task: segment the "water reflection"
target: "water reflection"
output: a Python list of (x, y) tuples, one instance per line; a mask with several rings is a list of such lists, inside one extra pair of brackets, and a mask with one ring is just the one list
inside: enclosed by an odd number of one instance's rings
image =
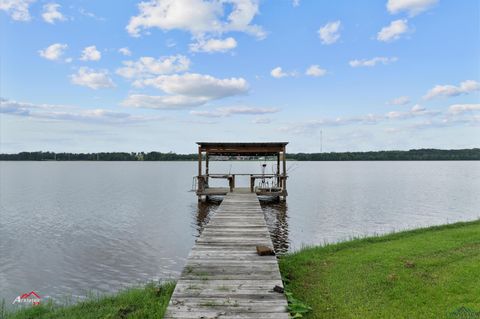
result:
[(210, 197), (209, 201), (198, 201), (197, 208), (193, 225), (196, 231), (195, 236), (198, 237), (200, 236), (205, 226), (209, 222), (210, 218), (215, 212), (221, 204), (222, 198), (220, 197)]
[(260, 202), (266, 221), (272, 240), (276, 254), (281, 255), (287, 253), (289, 249), (290, 243), (289, 239), (288, 218), (288, 206), (287, 201), (271, 200), (266, 199), (262, 199)]
[[(288, 207), (286, 201), (273, 200), (266, 198), (262, 198), (260, 202), (271, 238), (276, 252), (280, 255), (287, 253), (290, 245), (288, 227), (288, 213), (287, 215)], [(221, 204), (222, 198), (211, 198), (207, 201), (203, 202), (198, 202), (197, 209), (194, 222), (193, 223), (196, 230), (197, 231), (196, 236), (200, 236), (205, 226)]]

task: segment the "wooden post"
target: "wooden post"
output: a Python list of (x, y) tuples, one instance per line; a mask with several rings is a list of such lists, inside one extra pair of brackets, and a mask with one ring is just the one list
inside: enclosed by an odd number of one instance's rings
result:
[(250, 189), (253, 194), (254, 191), (255, 179), (252, 175), (251, 173), (250, 178)]
[(202, 174), (202, 152), (201, 147), (199, 147), (198, 152), (198, 176), (201, 176)]
[(208, 186), (209, 178), (209, 154), (210, 153), (206, 152), (206, 177), (205, 181), (206, 179), (206, 183)]
[(285, 146), (283, 146), (283, 190), (286, 191), (286, 181), (287, 177), (286, 166), (286, 153)]
[(277, 155), (277, 172), (276, 170), (277, 176), (277, 186), (280, 187), (281, 187), (280, 169), (280, 152), (278, 152)]

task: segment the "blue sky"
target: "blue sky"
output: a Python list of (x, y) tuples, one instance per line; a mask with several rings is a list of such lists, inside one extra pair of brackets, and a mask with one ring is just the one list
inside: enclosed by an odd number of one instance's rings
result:
[(355, 151), (424, 148), (467, 148), (480, 146), (480, 3), (475, 0), (455, 1), (451, 0), (293, 1), (222, 0), (78, 1), (0, 0), (1, 37), (0, 134), (0, 152), (45, 150), (80, 152), (111, 151), (170, 151), (190, 153), (195, 151), (194, 141), (290, 141), (290, 152), (319, 152), (321, 131), (323, 131), (323, 151)]

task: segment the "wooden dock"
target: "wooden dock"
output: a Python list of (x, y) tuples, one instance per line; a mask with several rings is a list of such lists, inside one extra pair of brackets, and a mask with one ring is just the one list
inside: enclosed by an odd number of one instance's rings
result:
[(227, 194), (219, 208), (206, 226), (189, 255), (186, 265), (177, 284), (166, 312), (165, 318), (206, 318), (229, 318), (282, 319), (290, 318), (287, 309), (287, 303), (284, 294), (272, 291), (275, 286), (283, 287), (276, 257), (272, 256), (259, 256), (256, 251), (256, 245), (272, 247), (272, 243), (258, 198), (255, 193), (233, 191)]

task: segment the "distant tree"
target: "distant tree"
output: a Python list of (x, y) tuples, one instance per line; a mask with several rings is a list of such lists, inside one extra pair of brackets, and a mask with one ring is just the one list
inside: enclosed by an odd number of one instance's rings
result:
[[(421, 149), (405, 151), (392, 151), (358, 152), (302, 153), (287, 153), (287, 160), (308, 161), (400, 161), (449, 160), (480, 160), (480, 148), (474, 148), (472, 149), (444, 150), (432, 149)], [(71, 153), (38, 152), (22, 152), (15, 154), (0, 154), (0, 160), (25, 161), (43, 161), (47, 160), (66, 161), (94, 161), (98, 160), (103, 161), (190, 161), (198, 159), (198, 154), (177, 154), (172, 152), (164, 153), (154, 151), (146, 153), (141, 151), (140, 153), (130, 152)], [(219, 157), (222, 159), (233, 159), (236, 157)]]

